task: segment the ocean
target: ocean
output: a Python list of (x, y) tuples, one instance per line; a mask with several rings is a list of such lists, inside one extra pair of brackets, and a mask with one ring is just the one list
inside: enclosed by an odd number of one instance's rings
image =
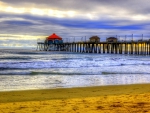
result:
[(19, 49), (1, 49), (0, 52), (0, 91), (24, 90), (36, 89), (67, 88), (76, 87), (97, 86), (114, 85), (131, 84), (135, 84), (150, 83), (150, 56), (134, 55), (108, 54), (84, 53), (75, 53), (58, 51), (52, 52), (54, 51), (42, 51)]

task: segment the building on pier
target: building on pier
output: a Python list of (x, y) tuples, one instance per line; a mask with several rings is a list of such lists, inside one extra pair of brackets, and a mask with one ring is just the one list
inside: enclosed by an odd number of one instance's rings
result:
[(46, 38), (44, 42), (38, 42), (37, 45), (37, 50), (44, 51), (42, 50), (46, 51), (53, 50), (53, 51), (58, 50), (59, 47), (56, 45), (63, 44), (63, 39), (59, 36), (54, 33), (53, 34), (47, 37)]
[(100, 42), (100, 38), (97, 36), (94, 36), (90, 37), (90, 42), (95, 42), (93, 43), (97, 42), (96, 43)]
[(58, 44), (63, 43), (63, 42), (62, 38), (54, 33), (53, 34), (47, 37), (46, 38), (45, 42), (49, 44)]
[(117, 42), (119, 40), (115, 37), (110, 37), (105, 40), (108, 42)]

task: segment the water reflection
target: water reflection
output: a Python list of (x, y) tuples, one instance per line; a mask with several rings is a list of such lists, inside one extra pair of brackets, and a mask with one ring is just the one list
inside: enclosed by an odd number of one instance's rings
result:
[(96, 86), (112, 85), (129, 84), (137, 84), (146, 83), (150, 83), (150, 75), (148, 74), (117, 74), (113, 75), (109, 74), (111, 75), (70, 75), (72, 76), (66, 75), (54, 75), (48, 76), (44, 75), (28, 76), (11, 76), (1, 75), (0, 78), (0, 91), (18, 90), (35, 89), (56, 88), (63, 87), (63, 88), (70, 87), (77, 87)]

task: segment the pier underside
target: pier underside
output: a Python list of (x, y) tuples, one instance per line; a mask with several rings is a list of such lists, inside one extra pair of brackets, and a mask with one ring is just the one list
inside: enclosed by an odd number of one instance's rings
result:
[(146, 55), (150, 55), (150, 41), (146, 41), (148, 42), (106, 42), (92, 43), (88, 42), (80, 43), (70, 43), (54, 44), (38, 43), (37, 46), (37, 50), (44, 51), (65, 51), (72, 52), (89, 53), (94, 53), (107, 54), (105, 53), (114, 54), (129, 54)]

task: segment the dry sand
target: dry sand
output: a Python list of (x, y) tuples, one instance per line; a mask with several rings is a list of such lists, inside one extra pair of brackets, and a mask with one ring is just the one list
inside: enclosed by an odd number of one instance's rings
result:
[(52, 89), (38, 90), (20, 91), (0, 92), (0, 113), (150, 113), (150, 84), (137, 84), (135, 85), (129, 85), (107, 86), (90, 87), (78, 88), (72, 88)]

